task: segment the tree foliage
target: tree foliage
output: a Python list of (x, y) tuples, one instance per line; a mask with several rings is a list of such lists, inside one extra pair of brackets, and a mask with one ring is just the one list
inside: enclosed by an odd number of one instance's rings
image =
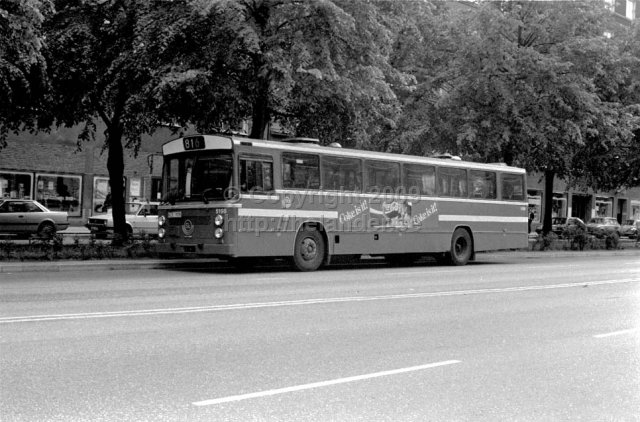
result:
[(605, 105), (591, 126), (585, 147), (573, 158), (573, 173), (574, 183), (587, 187), (604, 190), (615, 190), (620, 188), (640, 185), (640, 26), (636, 23), (630, 30), (621, 28), (615, 38), (608, 40), (607, 48), (599, 48), (594, 50), (588, 60), (583, 63), (594, 76), (594, 84), (600, 98)]
[[(201, 130), (218, 129), (245, 119), (253, 121), (251, 136), (262, 138), (269, 123), (275, 120), (293, 133), (320, 137), (324, 142), (345, 141), (352, 146), (373, 147), (371, 140), (387, 126), (393, 125), (399, 111), (396, 90), (411, 85), (413, 78), (391, 66), (389, 59), (397, 23), (403, 10), (386, 2), (356, 2), (349, 0), (237, 0), (196, 2), (194, 6), (201, 14), (199, 21), (193, 21), (191, 33), (198, 33), (198, 38), (185, 46), (181, 60), (170, 64), (160, 75), (161, 79), (157, 90), (158, 101), (164, 105), (177, 105), (166, 112), (180, 122), (194, 121)], [(180, 37), (170, 43), (182, 43)]]
[(5, 145), (7, 133), (11, 130), (16, 131), (20, 129), (33, 127), (34, 112), (45, 93), (47, 88), (45, 75), (46, 69), (46, 62), (43, 55), (43, 41), (42, 24), (47, 15), (53, 13), (53, 3), (48, 0), (0, 0), (0, 148)]
[[(450, 64), (438, 69), (430, 87), (431, 96), (412, 98), (406, 103), (410, 112), (430, 116), (424, 126), (429, 126), (408, 148), (413, 152), (427, 152), (434, 149), (447, 150), (484, 162), (498, 161), (525, 167), (530, 171), (544, 173), (546, 179), (545, 198), (551, 201), (554, 176), (573, 181), (578, 176), (596, 182), (602, 171), (595, 162), (588, 166), (578, 166), (577, 156), (584, 161), (591, 161), (594, 143), (620, 146), (629, 140), (634, 127), (638, 127), (630, 108), (610, 96), (622, 91), (633, 69), (632, 60), (622, 57), (614, 39), (605, 36), (606, 29), (612, 25), (611, 15), (602, 2), (587, 2), (526, 2), (482, 3), (465, 13), (459, 12), (446, 23), (462, 30), (452, 38), (456, 44), (444, 44), (450, 52)], [(551, 228), (551, 202), (545, 208), (545, 231)], [(613, 80), (607, 79), (610, 72)]]

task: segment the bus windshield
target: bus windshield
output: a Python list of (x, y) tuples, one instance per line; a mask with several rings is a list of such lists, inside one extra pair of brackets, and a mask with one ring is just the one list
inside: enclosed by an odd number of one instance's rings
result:
[(233, 161), (231, 153), (214, 151), (206, 154), (182, 154), (165, 160), (164, 169), (163, 201), (172, 203), (184, 201), (201, 200), (205, 202), (212, 200), (226, 199), (230, 193), (229, 189), (232, 183)]

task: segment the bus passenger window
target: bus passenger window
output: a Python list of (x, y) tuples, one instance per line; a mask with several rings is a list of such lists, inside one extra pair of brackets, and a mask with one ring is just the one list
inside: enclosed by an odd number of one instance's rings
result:
[(462, 169), (444, 167), (440, 167), (437, 174), (439, 194), (442, 196), (457, 197), (461, 197), (466, 198), (468, 195), (466, 170)]
[(264, 159), (256, 159), (240, 158), (240, 188), (241, 192), (265, 192), (273, 190), (273, 166), (272, 162)]
[(367, 175), (367, 192), (391, 194), (398, 192), (400, 187), (400, 168), (399, 164), (394, 162), (374, 161), (365, 161), (365, 167)]
[(330, 190), (361, 191), (362, 171), (362, 167), (361, 160), (347, 157), (341, 157), (325, 156), (322, 160), (321, 166), (323, 182), (323, 189)]
[(436, 190), (435, 187), (435, 167), (431, 166), (412, 164), (405, 164), (403, 167), (404, 185), (403, 183), (404, 190), (407, 194), (416, 195), (434, 195)]
[(318, 155), (294, 153), (282, 153), (283, 182), (283, 188), (294, 189), (319, 189), (320, 185), (320, 178), (319, 159)]
[(502, 174), (501, 179), (501, 187), (502, 199), (507, 200), (524, 200), (524, 179), (523, 175), (515, 174)]
[(470, 195), (473, 198), (477, 198), (496, 199), (496, 175), (494, 172), (471, 170), (470, 173), (470, 186), (471, 190)]

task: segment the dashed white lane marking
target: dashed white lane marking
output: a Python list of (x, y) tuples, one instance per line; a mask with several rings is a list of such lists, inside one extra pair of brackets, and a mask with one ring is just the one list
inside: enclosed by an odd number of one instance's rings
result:
[(640, 278), (627, 278), (629, 279), (605, 280), (584, 282), (499, 288), (476, 289), (420, 293), (365, 296), (322, 298), (285, 301), (263, 302), (174, 308), (164, 308), (141, 310), (98, 312), (69, 314), (38, 315), (7, 317), (0, 317), (0, 324), (47, 321), (70, 320), (157, 315), (170, 314), (179, 314), (264, 308), (299, 306), (317, 304), (325, 304), (409, 299), (499, 293), (520, 292), (552, 289), (581, 287), (640, 282)]
[(623, 335), (632, 333), (639, 330), (637, 329), (639, 328), (632, 328), (634, 329), (629, 329), (621, 330), (613, 332), (595, 335), (594, 334), (594, 338), (604, 338), (614, 336)]
[(460, 363), (462, 361), (454, 360), (449, 360), (422, 365), (391, 370), (361, 375), (342, 378), (294, 386), (251, 393), (224, 397), (215, 399), (193, 402), (192, 404), (196, 406), (206, 406), (224, 403), (234, 402), (251, 399), (276, 395), (324, 387), (382, 377), (423, 370), (432, 368)]

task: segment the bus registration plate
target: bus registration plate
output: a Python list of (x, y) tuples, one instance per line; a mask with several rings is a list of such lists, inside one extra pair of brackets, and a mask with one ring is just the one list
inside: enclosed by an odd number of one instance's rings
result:
[(168, 213), (168, 218), (181, 218), (182, 216), (181, 211), (172, 211)]

